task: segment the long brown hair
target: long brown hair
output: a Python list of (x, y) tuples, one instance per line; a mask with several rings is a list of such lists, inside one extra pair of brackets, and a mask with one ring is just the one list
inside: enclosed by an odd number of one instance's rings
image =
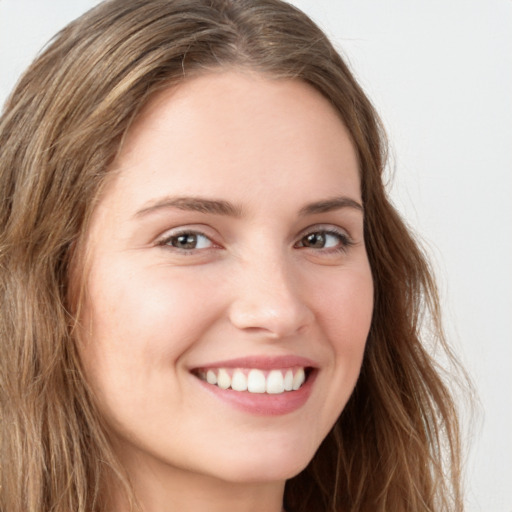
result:
[[(444, 347), (448, 362), (454, 360), (443, 338), (435, 283), (422, 252), (388, 199), (383, 183), (386, 149), (382, 128), (374, 109), (337, 52), (317, 26), (300, 11), (278, 0), (109, 0), (66, 27), (29, 68), (9, 98), (0, 122), (0, 262), (2, 303), (0, 311), (0, 401), (1, 441), (0, 510), (4, 512), (77, 512), (106, 511), (105, 481), (115, 479), (130, 493), (129, 486), (113, 452), (81, 370), (73, 331), (77, 304), (70, 304), (70, 270), (104, 179), (130, 124), (155, 92), (186, 80), (188, 76), (221, 67), (247, 67), (272, 77), (304, 80), (322, 93), (338, 111), (352, 137), (358, 155), (365, 215), (365, 238), (375, 286), (374, 314), (360, 377), (345, 410), (307, 468), (286, 484), (285, 505), (288, 511), (445, 511), (463, 510), (459, 481), (459, 433), (454, 403), (435, 363), (424, 346), (426, 341)], [(428, 331), (421, 327), (428, 320)]]

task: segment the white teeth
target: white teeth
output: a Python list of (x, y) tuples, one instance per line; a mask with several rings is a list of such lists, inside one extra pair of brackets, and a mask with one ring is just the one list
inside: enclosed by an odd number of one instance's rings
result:
[(279, 394), (284, 392), (284, 379), (281, 371), (277, 370), (272, 370), (269, 374), (267, 378), (266, 387), (266, 392), (270, 394)]
[(214, 371), (212, 370), (208, 370), (206, 374), (206, 381), (210, 384), (217, 384), (217, 377)]
[(225, 369), (219, 369), (217, 380), (217, 384), (220, 388), (224, 389), (228, 389), (231, 385), (231, 379), (229, 375)]
[(251, 369), (248, 375), (247, 384), (247, 388), (249, 392), (256, 393), (265, 393), (266, 389), (266, 381), (264, 373), (261, 370)]
[(304, 369), (300, 368), (295, 375), (293, 379), (293, 390), (297, 390), (301, 387), (305, 380), (305, 374)]
[(265, 372), (258, 369), (233, 369), (221, 368), (198, 372), (197, 376), (212, 385), (216, 385), (222, 389), (231, 389), (235, 391), (255, 393), (279, 394), (300, 389), (306, 380), (306, 376), (304, 368), (282, 369), (284, 370), (277, 369)]
[(246, 391), (248, 388), (248, 380), (244, 373), (240, 370), (238, 370), (238, 369), (234, 371), (231, 382), (231, 388), (236, 391)]
[(284, 378), (284, 390), (287, 391), (291, 391), (293, 388), (293, 374), (292, 370), (288, 370)]

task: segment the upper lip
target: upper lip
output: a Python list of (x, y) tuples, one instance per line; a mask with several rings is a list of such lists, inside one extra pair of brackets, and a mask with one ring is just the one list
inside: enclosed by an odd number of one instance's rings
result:
[(197, 366), (193, 369), (202, 369), (206, 370), (210, 368), (252, 368), (264, 370), (280, 369), (296, 367), (315, 367), (319, 366), (310, 359), (304, 357), (292, 355), (283, 355), (281, 356), (248, 356), (235, 358), (227, 360), (217, 361)]

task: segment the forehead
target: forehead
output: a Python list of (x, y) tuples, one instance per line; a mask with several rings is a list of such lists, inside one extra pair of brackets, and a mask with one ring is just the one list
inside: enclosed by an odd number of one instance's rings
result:
[(151, 99), (128, 131), (114, 166), (115, 174), (121, 177), (118, 184), (127, 194), (130, 187), (131, 201), (140, 202), (142, 193), (212, 194), (219, 197), (240, 187), (262, 194), (271, 189), (286, 191), (294, 180), (299, 180), (313, 193), (328, 194), (328, 187), (338, 187), (344, 190), (334, 191), (329, 195), (348, 191), (359, 197), (359, 182), (357, 157), (350, 137), (338, 113), (322, 95), (310, 85), (298, 80), (272, 79), (252, 72), (224, 71), (202, 75), (188, 80), (182, 84), (159, 93)]

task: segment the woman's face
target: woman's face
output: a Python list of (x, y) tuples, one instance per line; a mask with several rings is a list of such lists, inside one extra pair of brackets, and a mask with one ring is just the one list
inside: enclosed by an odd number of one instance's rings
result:
[(347, 131), (328, 101), (308, 85), (298, 81), (272, 80), (253, 74), (232, 71), (206, 74), (156, 96), (131, 128), (93, 215), (87, 238), (86, 298), (82, 314), (81, 353), (86, 374), (110, 427), (119, 453), (131, 472), (159, 469), (212, 477), (234, 482), (281, 481), (296, 474), (307, 464), (341, 412), (358, 378), (372, 313), (373, 286), (363, 236), (363, 213), (356, 155)]

